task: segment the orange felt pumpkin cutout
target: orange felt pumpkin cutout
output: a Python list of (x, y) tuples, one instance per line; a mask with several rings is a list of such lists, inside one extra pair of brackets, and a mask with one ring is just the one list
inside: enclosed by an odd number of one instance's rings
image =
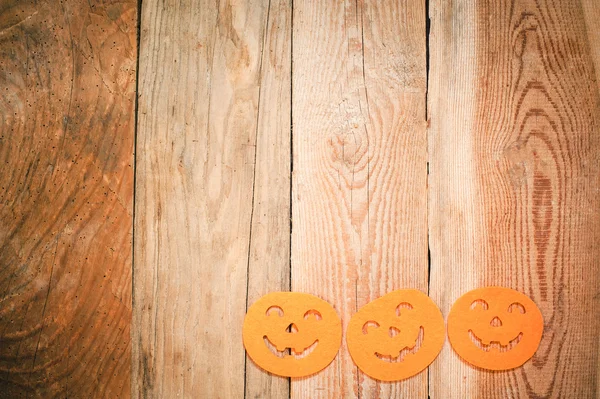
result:
[(341, 344), (342, 332), (341, 321), (333, 307), (325, 301), (310, 294), (287, 292), (273, 292), (262, 297), (249, 308), (245, 318), (242, 332), (244, 345), (249, 356), (258, 366), (274, 374), (289, 377), (304, 377), (320, 371), (333, 361)]
[(543, 319), (540, 310), (530, 298), (519, 292), (505, 287), (486, 287), (470, 291), (459, 298), (453, 305), (448, 318), (448, 335), (451, 345), (460, 357), (477, 367), (493, 370), (506, 370), (520, 366), (532, 357), (536, 351), (541, 340), (543, 329)]
[(429, 297), (419, 290), (405, 289), (391, 292), (369, 303), (360, 309), (350, 320), (347, 332), (347, 343), (352, 359), (363, 372), (374, 379), (385, 381), (397, 381), (413, 376), (426, 368), (438, 355), (443, 345), (445, 337), (445, 326), (443, 317), (439, 309)]

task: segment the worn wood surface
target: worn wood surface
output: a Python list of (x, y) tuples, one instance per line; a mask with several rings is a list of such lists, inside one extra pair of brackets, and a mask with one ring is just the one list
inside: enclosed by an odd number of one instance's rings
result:
[[(367, 398), (587, 398), (600, 397), (599, 309), (600, 75), (600, 5), (597, 0), (453, 0), (347, 0), (318, 2), (309, 0), (144, 0), (141, 4), (139, 60), (136, 47), (137, 1), (0, 1), (0, 398), (36, 397)], [(269, 291), (290, 290), (313, 293), (330, 302), (346, 322), (359, 307), (396, 288), (416, 288), (429, 293), (446, 317), (454, 300), (469, 289), (491, 284), (513, 287), (533, 297), (543, 312), (546, 327), (539, 352), (522, 369), (489, 373), (466, 365), (447, 344), (428, 371), (400, 383), (376, 383), (353, 365), (344, 341), (335, 362), (314, 377), (290, 380), (262, 372), (243, 352), (240, 327), (247, 307)], [(132, 255), (133, 169), (136, 173), (133, 258)], [(133, 157), (135, 118), (138, 122), (135, 164)], [(431, 32), (427, 43), (426, 6), (431, 18)]]
[[(270, 292), (290, 290), (290, 232), (291, 225), (290, 210), (291, 158), (291, 20), (292, 12), (290, 0), (270, 0), (263, 33), (262, 54), (260, 62), (260, 90), (257, 110), (258, 116), (256, 131), (251, 228), (249, 241), (250, 245), (248, 257), (247, 296), (246, 303), (247, 307), (264, 295)], [(254, 399), (271, 398), (289, 398), (289, 379), (272, 375), (263, 371), (246, 356), (246, 382), (245, 397)]]
[(133, 191), (133, 160), (137, 3), (133, 1), (84, 2), (68, 0), (60, 2), (1, 0), (0, 6), (0, 204), (0, 398), (38, 397), (109, 398), (130, 397), (131, 256)]
[[(342, 1), (318, 3), (307, 1), (294, 1), (293, 28), (293, 92), (292, 279), (292, 290), (313, 293), (333, 304), (345, 324), (359, 307), (392, 290), (407, 287), (427, 290), (427, 237), (425, 93), (426, 82), (425, 45), (425, 2), (408, 0), (404, 1)], [(378, 383), (360, 372), (351, 360), (344, 340), (338, 356), (327, 369), (313, 377), (292, 381), (291, 395), (297, 398), (404, 397), (427, 398), (427, 372), (400, 383)]]
[(242, 346), (241, 329), (247, 303), (269, 291), (289, 289), (290, 48), (290, 10), (285, 1), (251, 1), (232, 3), (228, 1), (170, 2), (144, 1), (141, 24), (136, 211), (133, 359), (134, 395), (146, 397), (176, 397), (237, 398), (245, 396), (288, 395), (288, 380), (260, 375), (246, 357)]
[(599, 233), (598, 192), (600, 188), (600, 100), (594, 61), (598, 54), (598, 23), (586, 13), (597, 13), (597, 5), (554, 1), (431, 1), (431, 65), (429, 91), (430, 229), (431, 265), (431, 294), (446, 316), (453, 301), (462, 293), (476, 286), (497, 285), (512, 287), (528, 294), (541, 308), (545, 321), (544, 334), (539, 350), (531, 361), (515, 371), (503, 372), (478, 371), (465, 364), (447, 347), (430, 369), (430, 391), (432, 398), (477, 398), (561, 397), (594, 398), (598, 393), (598, 319), (599, 309)]

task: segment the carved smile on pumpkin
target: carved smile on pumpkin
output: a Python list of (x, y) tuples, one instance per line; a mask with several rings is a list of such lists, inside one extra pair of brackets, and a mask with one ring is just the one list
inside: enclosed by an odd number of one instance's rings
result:
[(525, 294), (509, 288), (492, 286), (475, 289), (464, 294), (456, 300), (450, 311), (447, 323), (449, 340), (456, 353), (464, 360), (476, 367), (491, 370), (509, 370), (520, 366), (533, 357), (541, 341), (544, 325), (542, 314), (537, 305)]
[(296, 348), (292, 348), (288, 347), (282, 350), (278, 350), (276, 345), (269, 340), (267, 336), (263, 337), (266, 346), (274, 355), (280, 358), (284, 358), (288, 356), (292, 356), (296, 359), (301, 359), (309, 355), (314, 351), (318, 344), (318, 340), (316, 340), (309, 346), (303, 350), (299, 352), (297, 352)]
[[(493, 350), (503, 353), (511, 350), (520, 342), (523, 336), (523, 332), (519, 332), (516, 337), (509, 340), (507, 336), (503, 339), (484, 339), (475, 334), (473, 330), (469, 328), (468, 333), (469, 337), (472, 343), (480, 349), (486, 352)], [(478, 299), (471, 304), (471, 310), (475, 309), (479, 307), (485, 311), (489, 310), (489, 304), (485, 301), (481, 299)], [(522, 304), (514, 302), (508, 308), (508, 313), (518, 312), (522, 314), (526, 313), (525, 309)], [(492, 328), (502, 328), (503, 324), (501, 320), (497, 315), (489, 323)]]
[(405, 357), (409, 354), (416, 354), (419, 350), (423, 341), (424, 335), (424, 331), (423, 327), (420, 327), (418, 336), (415, 343), (412, 347), (406, 347), (400, 351), (397, 356), (385, 355), (375, 351), (375, 356), (379, 359), (386, 362), (391, 363), (398, 363), (403, 361)]
[(523, 337), (523, 333), (519, 333), (516, 338), (512, 339), (505, 344), (503, 344), (499, 341), (492, 341), (488, 344), (485, 344), (483, 340), (476, 335), (472, 330), (468, 330), (469, 336), (474, 345), (483, 351), (488, 352), (491, 350), (495, 350), (499, 352), (506, 352), (512, 350), (516, 346), (517, 346)]
[(347, 342), (349, 351), (353, 361), (363, 373), (372, 378), (382, 381), (399, 381), (413, 376), (426, 369), (439, 353), (444, 343), (445, 329), (443, 316), (436, 304), (422, 291), (411, 289), (404, 289), (391, 292), (365, 305), (352, 316), (347, 329)]
[(309, 376), (328, 366), (336, 357), (342, 338), (342, 323), (335, 309), (327, 302), (313, 295), (294, 292), (272, 292), (262, 297), (249, 307), (244, 322), (242, 330), (243, 343), (249, 357), (261, 368), (276, 375), (295, 378)]

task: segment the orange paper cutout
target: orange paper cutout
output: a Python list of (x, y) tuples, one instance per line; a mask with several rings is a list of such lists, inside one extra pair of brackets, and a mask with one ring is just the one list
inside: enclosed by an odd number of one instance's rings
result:
[(428, 296), (420, 291), (411, 289), (404, 289), (391, 292), (369, 303), (360, 309), (350, 320), (347, 332), (347, 342), (349, 351), (354, 362), (366, 374), (375, 379), (385, 381), (398, 381), (417, 374), (426, 368), (439, 354), (445, 339), (445, 326), (443, 317), (438, 307)]
[(341, 343), (342, 333), (341, 321), (333, 307), (327, 302), (310, 294), (287, 292), (274, 292), (261, 297), (249, 308), (245, 318), (242, 332), (244, 345), (249, 356), (258, 366), (274, 374), (289, 377), (302, 377), (314, 374), (328, 366), (334, 359)]
[(520, 366), (532, 357), (536, 351), (541, 340), (543, 329), (543, 317), (537, 305), (527, 296), (517, 291), (502, 287), (487, 287), (473, 290), (461, 296), (453, 305), (448, 318), (448, 335), (450, 343), (458, 355), (466, 361), (477, 367), (493, 370), (507, 370)]

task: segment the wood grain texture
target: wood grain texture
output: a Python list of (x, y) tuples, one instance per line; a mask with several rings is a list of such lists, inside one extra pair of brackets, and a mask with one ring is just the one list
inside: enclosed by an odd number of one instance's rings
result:
[(64, 1), (60, 2), (3, 0), (0, 4), (0, 256), (0, 398), (36, 397), (109, 398), (128, 397), (130, 392), (131, 254), (132, 222), (134, 115), (137, 3), (133, 1)]
[[(598, 27), (597, 21), (600, 21), (600, 5), (597, 0), (582, 0), (583, 11), (585, 18), (585, 23), (588, 41), (591, 51), (592, 58), (594, 63), (595, 75), (595, 80), (600, 92), (600, 44), (600, 27)], [(596, 393), (596, 398), (600, 399), (600, 360), (596, 368), (597, 372), (596, 379), (598, 386)], [(598, 345), (598, 359), (600, 359), (600, 344)]]
[(506, 372), (476, 371), (464, 363), (447, 347), (431, 369), (431, 397), (540, 398), (594, 398), (598, 390), (598, 318), (598, 295), (600, 284), (598, 256), (599, 229), (598, 194), (600, 190), (600, 97), (594, 69), (593, 30), (598, 28), (585, 24), (584, 9), (580, 2), (529, 0), (471, 2), (436, 0), (431, 3), (432, 26), (429, 107), (430, 204), (431, 294), (446, 316), (453, 301), (462, 293), (476, 286), (497, 285), (512, 287), (529, 295), (541, 308), (545, 321), (543, 340), (536, 355), (521, 368)]
[[(345, 325), (356, 310), (377, 297), (395, 289), (411, 287), (427, 291), (427, 243), (425, 87), (426, 83), (425, 36), (425, 4), (421, 1), (342, 1), (330, 2), (294, 1), (292, 66), (293, 130), (292, 218), (292, 291), (313, 293), (330, 302), (340, 314)], [(313, 377), (292, 381), (291, 397), (302, 398), (400, 397), (427, 398), (427, 372), (400, 383), (378, 383), (361, 373), (352, 362), (344, 340), (337, 357), (329, 367)]]
[[(474, 224), (475, 201), (474, 194), (473, 126), (476, 58), (475, 49), (474, 3), (469, 1), (451, 2), (444, 0), (432, 1), (430, 3), (429, 16), (431, 20), (430, 43), (430, 63), (428, 91), (428, 128), (429, 165), (428, 188), (430, 268), (430, 286), (429, 295), (441, 309), (446, 320), (453, 302), (462, 294), (480, 286), (474, 270), (476, 263)], [(429, 368), (430, 378), (429, 392), (432, 398), (477, 398), (477, 371), (461, 362), (446, 342), (438, 358)]]
[(600, 29), (597, 25), (597, 23), (600, 19), (600, 3), (596, 0), (582, 0), (583, 13), (585, 18), (584, 22), (587, 35), (587, 39), (594, 65), (595, 73), (595, 80), (600, 89)]
[[(254, 171), (254, 181), (247, 283), (247, 307), (264, 295), (270, 292), (290, 290), (290, 240), (291, 236), (290, 203), (291, 163), (291, 25), (292, 9), (290, 0), (270, 0), (265, 26), (260, 69), (260, 92), (257, 110), (258, 114)], [(245, 397), (258, 399), (267, 398), (289, 398), (289, 379), (272, 375), (263, 371), (246, 356), (246, 384)]]
[[(157, 1), (144, 2), (141, 24), (136, 212), (133, 356), (133, 392), (136, 397), (179, 397), (238, 398), (251, 394), (286, 391), (288, 381), (258, 375), (247, 362), (242, 344), (241, 329), (247, 303), (266, 290), (287, 288), (289, 264), (289, 50), (285, 38), (289, 15), (284, 2), (254, 1), (239, 2), (206, 0), (197, 2)], [(268, 257), (263, 251), (269, 244), (277, 246)], [(246, 365), (251, 370), (245, 382)], [(266, 275), (269, 281), (255, 280)], [(265, 241), (251, 240), (253, 236)]]

